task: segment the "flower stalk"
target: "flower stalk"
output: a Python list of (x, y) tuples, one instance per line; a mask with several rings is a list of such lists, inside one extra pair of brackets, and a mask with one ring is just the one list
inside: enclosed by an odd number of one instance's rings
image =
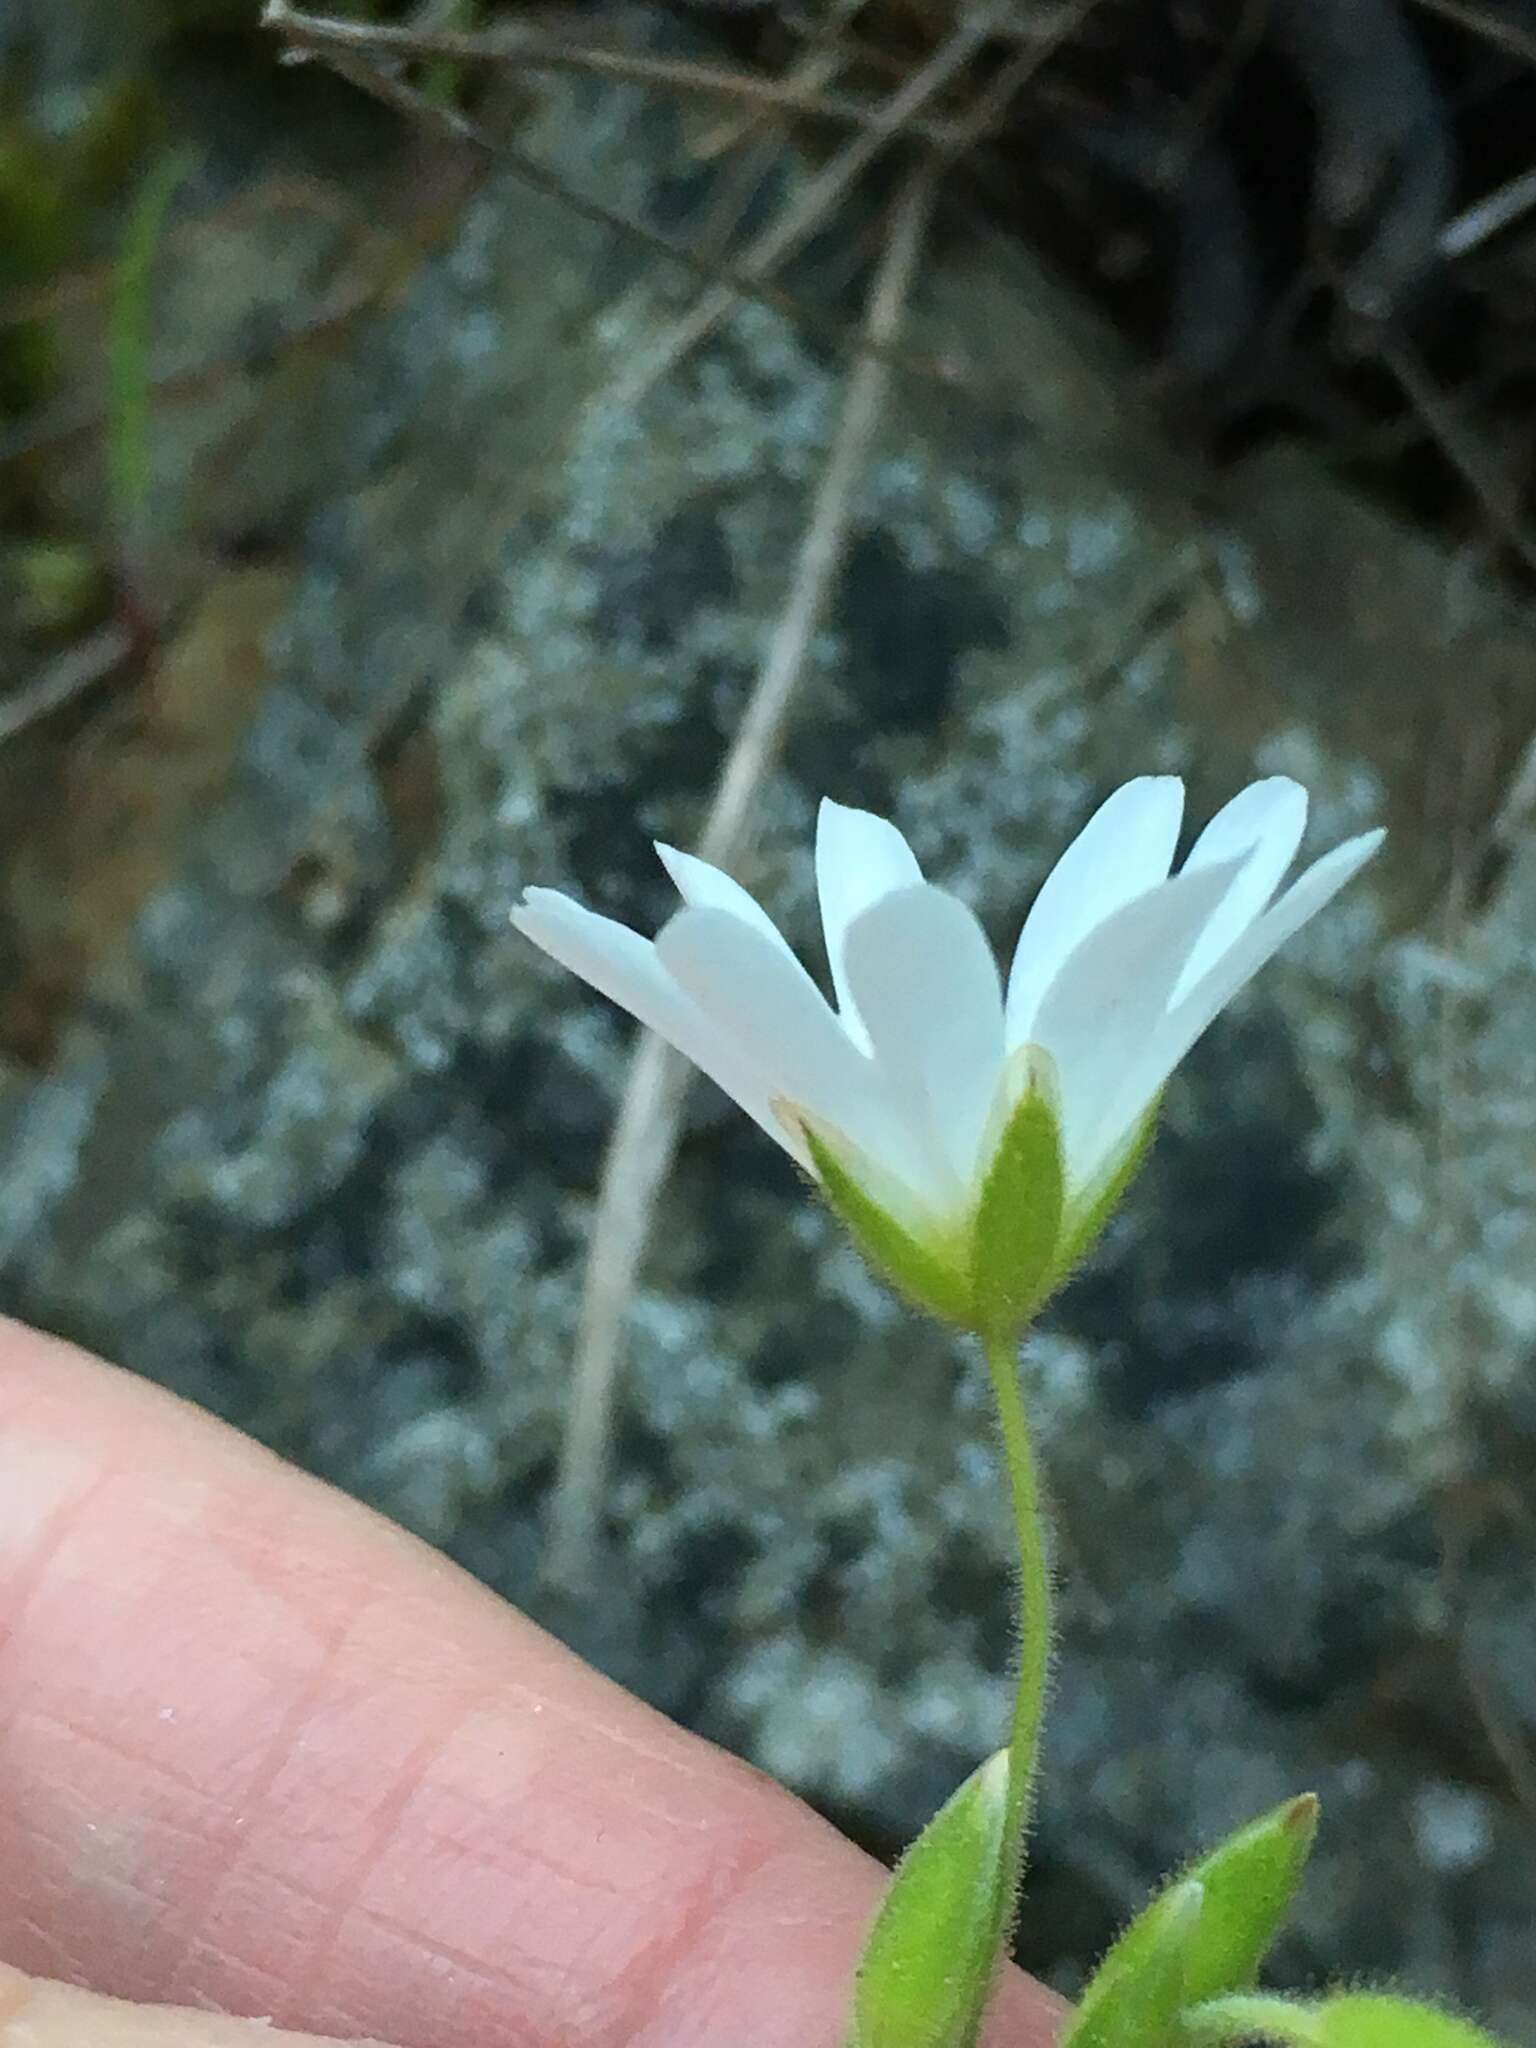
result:
[(1053, 1642), (1052, 1585), (1036, 1461), (1019, 1379), (1017, 1345), (1011, 1336), (993, 1334), (984, 1339), (984, 1351), (995, 1398), (1019, 1559), (1019, 1663), (1009, 1737), (1009, 1779), (1004, 1821), (997, 1943), (1000, 1950), (1009, 1937), (1022, 1881), (1026, 1834), (1031, 1814)]

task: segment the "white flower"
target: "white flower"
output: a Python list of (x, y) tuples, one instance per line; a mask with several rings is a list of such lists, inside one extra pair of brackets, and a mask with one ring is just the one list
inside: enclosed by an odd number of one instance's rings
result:
[(1024, 921), (1005, 989), (991, 948), (970, 908), (924, 879), (910, 847), (891, 823), (824, 800), (817, 825), (816, 876), (835, 1004), (829, 1004), (758, 903), (725, 873), (665, 845), (656, 848), (685, 902), (653, 942), (549, 889), (530, 888), (512, 920), (525, 935), (663, 1036), (702, 1069), (809, 1172), (830, 1153), (863, 1193), (921, 1245), (963, 1247), (1001, 1139), (1021, 1098), (1043, 1088), (1056, 1120), (1065, 1239), (1123, 1165), (1175, 1064), (1250, 977), (1372, 856), (1383, 834), (1365, 833), (1325, 855), (1275, 898), (1303, 834), (1307, 794), (1285, 777), (1255, 783), (1221, 809), (1170, 876), (1184, 800), (1177, 777), (1142, 777), (1125, 784), (1101, 806), (1049, 873)]

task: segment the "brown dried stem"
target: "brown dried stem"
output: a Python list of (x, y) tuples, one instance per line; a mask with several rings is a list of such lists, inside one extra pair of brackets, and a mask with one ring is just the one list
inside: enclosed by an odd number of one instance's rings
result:
[(48, 662), (42, 669), (16, 689), (0, 697), (0, 745), (44, 719), (107, 678), (127, 661), (134, 649), (134, 636), (125, 624), (111, 620)]
[[(585, 1275), (565, 1436), (552, 1506), (545, 1576), (566, 1590), (578, 1590), (590, 1579), (598, 1518), (610, 1461), (613, 1419), (624, 1326), (660, 1192), (674, 1154), (687, 1066), (663, 1041), (645, 1033), (632, 1061), (603, 1170)], [(937, 182), (936, 168), (922, 164), (910, 174), (895, 206), (886, 246), (870, 292), (864, 323), (870, 345), (849, 369), (844, 402), (785, 604), (727, 759), (698, 845), (702, 858), (729, 869), (737, 865), (747, 841), (756, 795), (775, 758), (844, 554), (853, 500), (888, 394), (890, 378), (884, 352), (894, 340), (910, 295)]]
[[(882, 104), (868, 128), (845, 144), (809, 181), (735, 266), (734, 274), (725, 273), (696, 303), (618, 393), (616, 403), (631, 407), (713, 330), (738, 302), (743, 278), (758, 294), (775, 269), (802, 248), (883, 148), (911, 130), (925, 108), (958, 75), (1017, 10), (1017, 0), (983, 0), (952, 31), (927, 60)], [(1042, 63), (1054, 46), (1048, 42), (1029, 52), (1029, 67)]]
[[(332, 57), (346, 53), (373, 61), (428, 58), (507, 65), (530, 71), (568, 71), (651, 85), (690, 95), (729, 100), (782, 115), (798, 116), (855, 128), (878, 127), (883, 109), (793, 78), (779, 79), (714, 65), (576, 42), (541, 28), (513, 24), (478, 34), (355, 21), (297, 11), (284, 0), (268, 0), (264, 24), (282, 33), (293, 48)], [(908, 123), (908, 132), (941, 143), (951, 135), (950, 125), (918, 116)]]
[(1425, 11), (1450, 21), (1510, 53), (1536, 65), (1536, 34), (1516, 21), (1463, 0), (1417, 0), (1417, 4)]
[(1488, 454), (1458, 420), (1451, 401), (1435, 386), (1417, 358), (1406, 345), (1383, 344), (1378, 355), (1422, 421), (1427, 431), (1459, 475), (1482, 511), (1492, 531), (1528, 570), (1536, 574), (1536, 541), (1521, 515), (1515, 490), (1490, 470)]
[[(584, 195), (515, 144), (489, 132), (463, 114), (416, 91), (395, 68), (356, 51), (327, 48), (316, 53), (332, 69), (373, 98), (407, 116), (418, 125), (468, 147), (587, 222), (624, 235), (652, 253), (726, 293), (727, 305), (742, 297), (765, 303), (796, 323), (853, 354), (879, 354), (908, 373), (951, 388), (971, 388), (963, 365), (905, 355), (870, 338), (868, 331), (802, 303), (767, 280), (700, 253), (641, 222)], [(283, 34), (299, 18), (285, 0), (266, 0), (263, 23)], [(887, 108), (881, 108), (879, 141), (884, 142)]]

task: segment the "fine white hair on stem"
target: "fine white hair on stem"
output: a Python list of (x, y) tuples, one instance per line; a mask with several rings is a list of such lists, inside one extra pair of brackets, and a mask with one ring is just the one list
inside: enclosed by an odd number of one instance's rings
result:
[[(568, 1408), (542, 1569), (549, 1583), (576, 1590), (590, 1577), (598, 1516), (607, 1474), (624, 1330), (656, 1203), (673, 1157), (688, 1065), (668, 1044), (646, 1032), (632, 1060), (604, 1164), (583, 1282)], [(757, 791), (778, 752), (787, 720), (843, 557), (854, 493), (877, 429), (889, 387), (888, 349), (896, 337), (916, 272), (938, 175), (932, 165), (921, 164), (909, 175), (895, 203), (887, 241), (870, 290), (864, 325), (867, 338), (881, 353), (861, 353), (849, 370), (842, 409), (789, 589), (743, 719), (731, 746), (700, 841), (698, 857), (716, 867), (732, 867), (741, 856)]]

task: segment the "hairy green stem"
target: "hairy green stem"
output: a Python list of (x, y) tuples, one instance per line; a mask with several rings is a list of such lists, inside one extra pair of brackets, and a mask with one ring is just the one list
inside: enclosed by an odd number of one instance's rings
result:
[(1013, 1338), (993, 1335), (983, 1343), (995, 1395), (1019, 1555), (1020, 1660), (1009, 1741), (1009, 1769), (997, 1935), (1000, 1947), (1011, 1929), (1023, 1871), (1024, 1839), (1030, 1816), (1050, 1664), (1052, 1637), (1052, 1589), (1034, 1454), (1019, 1382), (1017, 1342)]

